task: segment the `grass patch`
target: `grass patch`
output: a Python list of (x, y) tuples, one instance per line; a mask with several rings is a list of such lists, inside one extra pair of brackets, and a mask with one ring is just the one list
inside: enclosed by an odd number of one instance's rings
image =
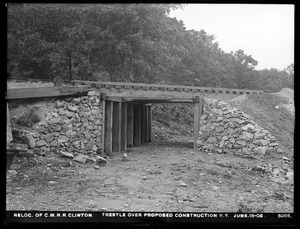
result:
[(34, 126), (33, 125), (41, 120), (39, 116), (36, 113), (36, 108), (31, 108), (27, 110), (16, 120), (16, 124), (23, 126), (30, 127)]

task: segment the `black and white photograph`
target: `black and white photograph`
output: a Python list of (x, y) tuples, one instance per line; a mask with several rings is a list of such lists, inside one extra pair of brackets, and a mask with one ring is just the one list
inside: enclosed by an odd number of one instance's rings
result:
[(117, 222), (143, 224), (183, 223), (188, 222), (200, 223), (228, 222), (249, 223), (294, 224), (294, 141), (295, 119), (294, 92), (295, 4), (222, 4), (94, 3), (6, 3), (7, 22), (6, 103), (6, 223), (39, 222)]

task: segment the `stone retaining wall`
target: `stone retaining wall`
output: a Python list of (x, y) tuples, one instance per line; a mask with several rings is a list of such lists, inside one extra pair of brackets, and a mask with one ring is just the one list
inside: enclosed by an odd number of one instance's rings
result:
[(67, 98), (49, 102), (48, 106), (52, 109), (47, 109), (48, 113), (42, 120), (33, 127), (30, 133), (32, 139), (30, 147), (42, 153), (52, 152), (56, 153), (67, 152), (78, 154), (78, 153), (85, 154), (96, 154), (97, 151), (102, 149), (102, 107), (100, 102), (99, 93), (92, 91), (87, 96), (72, 98)]
[(219, 153), (226, 153), (232, 151), (236, 151), (245, 154), (264, 154), (273, 150), (282, 153), (282, 150), (280, 149), (275, 137), (268, 131), (259, 126), (256, 122), (252, 120), (250, 116), (225, 102), (217, 100), (205, 98), (204, 107), (204, 111), (200, 123), (200, 140), (198, 141), (199, 149), (215, 151)]

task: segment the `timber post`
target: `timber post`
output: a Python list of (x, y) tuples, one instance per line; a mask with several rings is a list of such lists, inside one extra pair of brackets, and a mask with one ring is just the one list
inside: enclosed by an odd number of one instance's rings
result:
[(204, 103), (203, 105), (204, 100), (203, 97), (197, 96), (195, 96), (194, 99), (194, 150), (198, 150), (197, 141), (199, 137), (199, 135), (200, 119), (202, 114), (203, 108)]
[(133, 126), (134, 128), (133, 122), (134, 118), (133, 113), (133, 105), (132, 103), (128, 103), (127, 106), (127, 145), (128, 147), (132, 147), (133, 145), (133, 130), (134, 132)]
[(127, 103), (125, 102), (126, 103), (122, 103), (122, 109), (121, 114), (122, 112), (121, 125), (121, 150), (126, 150), (127, 148), (127, 127), (128, 123), (127, 116)]
[(120, 102), (112, 102), (113, 104), (113, 115), (112, 134), (112, 151), (115, 152), (121, 152), (121, 131), (122, 113), (122, 103)]
[(104, 120), (103, 119), (104, 127), (104, 136), (102, 136), (103, 140), (104, 143), (103, 148), (106, 153), (111, 153), (112, 151), (112, 133), (113, 115), (113, 102), (111, 101), (103, 100), (104, 108), (103, 114)]

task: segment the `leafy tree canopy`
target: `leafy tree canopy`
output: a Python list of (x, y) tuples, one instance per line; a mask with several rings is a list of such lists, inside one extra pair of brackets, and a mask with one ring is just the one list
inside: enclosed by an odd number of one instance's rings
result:
[(34, 78), (47, 78), (52, 79), (58, 75), (66, 79), (155, 83), (218, 87), (259, 89), (273, 91), (286, 86), (293, 87), (294, 65), (292, 64), (283, 71), (273, 69), (258, 71), (254, 68), (258, 64), (255, 59), (240, 49), (235, 52), (227, 53), (220, 49), (214, 35), (207, 34), (204, 30), (187, 30), (182, 22), (168, 16), (170, 11), (185, 6), (176, 4), (8, 4), (7, 15), (8, 61), (7, 65), (8, 73), (11, 77)]

